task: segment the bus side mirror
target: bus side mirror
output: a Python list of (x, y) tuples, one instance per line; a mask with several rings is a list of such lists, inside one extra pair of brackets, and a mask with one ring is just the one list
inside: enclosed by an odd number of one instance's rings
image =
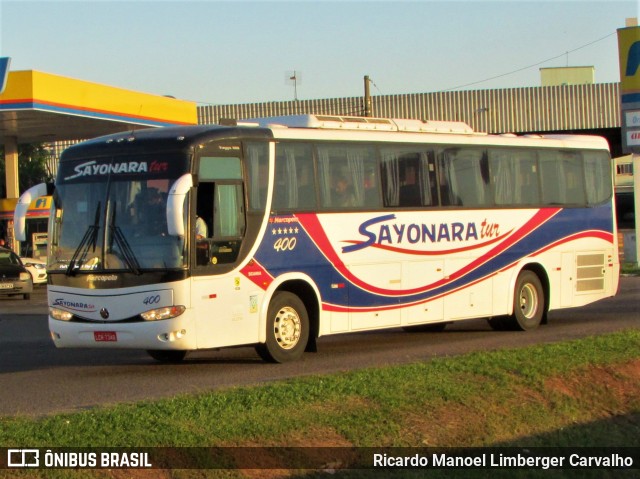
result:
[(168, 234), (174, 236), (184, 236), (185, 232), (184, 204), (187, 195), (193, 184), (193, 178), (191, 174), (185, 174), (178, 179), (172, 186), (168, 194), (166, 216), (167, 220)]
[(51, 194), (52, 186), (45, 183), (41, 183), (30, 188), (21, 195), (17, 202), (14, 214), (14, 235), (17, 240), (21, 242), (26, 241), (26, 230), (25, 221), (29, 207), (32, 201), (40, 196), (44, 196)]

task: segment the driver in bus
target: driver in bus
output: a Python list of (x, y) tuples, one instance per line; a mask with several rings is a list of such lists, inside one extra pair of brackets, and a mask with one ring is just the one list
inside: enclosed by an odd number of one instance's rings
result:
[(133, 206), (130, 210), (133, 217), (133, 223), (137, 225), (139, 229), (137, 233), (138, 236), (153, 236), (166, 234), (166, 220), (164, 217), (164, 210), (165, 210), (163, 197), (157, 188), (149, 188), (139, 192), (136, 196)]
[(196, 238), (197, 240), (201, 240), (207, 238), (208, 234), (207, 233), (207, 226), (205, 221), (199, 216), (197, 216), (196, 219), (195, 228)]

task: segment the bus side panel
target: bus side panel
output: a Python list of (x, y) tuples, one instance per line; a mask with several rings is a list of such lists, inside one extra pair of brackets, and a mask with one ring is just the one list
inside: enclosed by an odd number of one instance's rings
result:
[[(491, 316), (493, 312), (493, 277), (486, 277), (464, 285), (464, 287), (452, 294), (445, 297), (444, 309), (448, 320), (453, 320)], [(449, 277), (459, 271), (472, 262), (473, 258), (448, 258), (445, 262), (445, 278)]]
[(551, 298), (551, 309), (557, 309), (582, 306), (606, 297), (615, 295), (617, 291), (619, 278), (619, 268), (617, 262), (617, 254), (610, 245), (602, 241), (601, 248), (595, 248), (596, 245), (580, 240), (575, 243), (576, 249), (572, 251), (562, 251), (562, 260), (559, 298)]
[[(407, 289), (419, 286), (422, 281), (432, 284), (443, 280), (444, 276), (444, 260), (429, 260), (427, 261), (408, 261), (403, 263), (403, 287)], [(402, 325), (408, 325), (432, 322), (438, 322), (444, 319), (444, 297), (435, 297), (424, 301), (420, 301), (416, 304), (402, 309)]]
[(574, 251), (564, 251), (559, 252), (560, 258), (559, 272), (558, 268), (554, 268), (557, 272), (557, 276), (552, 284), (558, 284), (560, 287), (555, 289), (560, 291), (555, 299), (552, 294), (550, 309), (569, 307), (573, 304), (574, 290), (573, 280), (575, 272), (575, 255)]
[(257, 343), (259, 338), (259, 306), (265, 293), (259, 290), (255, 284), (237, 272), (218, 276), (208, 276), (192, 277), (192, 290), (191, 301), (196, 320), (198, 335), (198, 349), (204, 349)]
[[(365, 329), (371, 329), (400, 326), (401, 322), (401, 310), (395, 304), (388, 308), (373, 308), (369, 311), (364, 308), (351, 312), (350, 316), (351, 324), (351, 329), (355, 331)], [(402, 285), (402, 266), (400, 262), (394, 263), (389, 262), (380, 264), (358, 264), (346, 267), (354, 274), (359, 277), (370, 277), (375, 276), (383, 279), (382, 284), (392, 288)], [(399, 307), (401, 299), (398, 298), (397, 302)]]

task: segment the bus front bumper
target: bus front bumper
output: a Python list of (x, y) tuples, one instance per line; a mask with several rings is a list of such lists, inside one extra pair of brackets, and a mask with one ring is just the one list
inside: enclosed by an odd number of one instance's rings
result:
[(49, 317), (49, 328), (51, 337), (57, 348), (78, 348), (136, 349), (153, 350), (192, 350), (197, 349), (195, 323), (189, 314), (177, 318), (155, 321), (98, 323), (94, 322), (61, 321)]

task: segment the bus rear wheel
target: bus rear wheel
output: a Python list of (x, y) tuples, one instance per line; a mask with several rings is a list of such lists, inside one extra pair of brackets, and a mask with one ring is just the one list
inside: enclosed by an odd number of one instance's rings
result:
[(309, 338), (309, 330), (310, 330), (308, 313), (304, 304), (297, 295), (284, 291), (275, 293), (269, 305), (266, 324), (267, 329), (266, 342), (256, 346), (256, 350), (262, 359), (269, 362), (282, 363), (296, 360), (300, 358), (304, 352)]
[(513, 314), (508, 319), (508, 324), (510, 329), (526, 331), (536, 329), (541, 324), (545, 311), (545, 294), (539, 277), (532, 271), (526, 270), (521, 272), (517, 279), (514, 297)]
[(183, 361), (185, 357), (187, 352), (183, 350), (147, 350), (147, 353), (154, 359), (160, 362), (169, 363), (179, 363)]

